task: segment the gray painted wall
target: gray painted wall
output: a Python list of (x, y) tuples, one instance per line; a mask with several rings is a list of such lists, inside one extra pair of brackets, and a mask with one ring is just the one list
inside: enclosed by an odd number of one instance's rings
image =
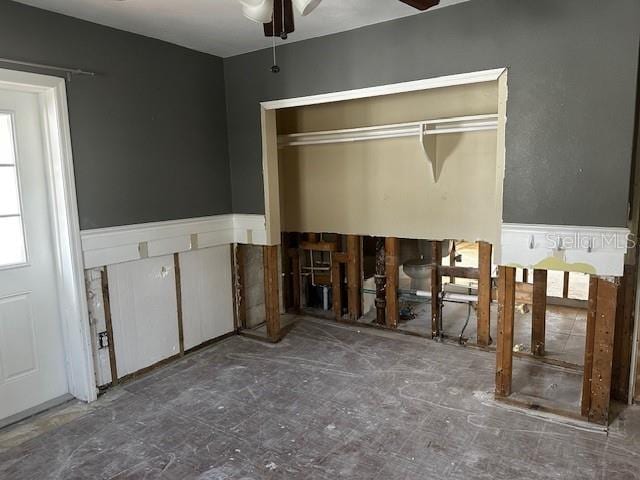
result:
[(271, 51), (265, 50), (225, 59), (230, 162), (234, 213), (263, 213), (259, 102), (269, 100), (366, 87), (500, 67), (509, 67), (509, 89), (506, 172), (504, 196), (504, 221), (511, 222), (601, 226), (626, 226), (628, 192), (632, 147), (640, 23), (640, 2), (636, 0), (475, 0), (452, 7), (331, 36), (290, 44), (277, 49), (281, 74), (270, 74)]
[(68, 87), (70, 118), (81, 227), (92, 228), (229, 213), (231, 209), (223, 72), (223, 64), (220, 58), (196, 52), (163, 42), (36, 9), (5, 0), (0, 0), (0, 56), (58, 65), (79, 67), (100, 73), (96, 78), (75, 77)]

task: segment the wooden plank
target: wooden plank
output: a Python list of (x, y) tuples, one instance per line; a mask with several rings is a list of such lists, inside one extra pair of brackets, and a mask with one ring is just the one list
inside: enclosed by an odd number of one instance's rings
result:
[(564, 272), (563, 281), (563, 298), (569, 298), (569, 293), (570, 273), (568, 272)]
[(111, 385), (117, 385), (119, 380), (118, 375), (115, 348), (113, 329), (110, 301), (107, 266), (104, 266), (101, 271), (101, 283), (103, 300), (103, 304), (107, 337), (109, 343), (108, 350), (110, 363), (111, 381)]
[(534, 269), (533, 274), (533, 288), (532, 311), (532, 321), (531, 350), (535, 356), (544, 356), (545, 352), (547, 293), (547, 270)]
[(231, 280), (231, 286), (232, 292), (233, 306), (234, 328), (236, 332), (239, 330), (238, 305), (238, 297), (236, 293), (237, 275), (236, 268), (236, 264), (235, 253), (236, 245), (231, 243), (230, 248), (230, 256)]
[(304, 250), (324, 251), (329, 252), (333, 252), (337, 251), (337, 244), (334, 242), (319, 241), (315, 242), (305, 241), (300, 242), (300, 247)]
[(385, 254), (385, 237), (376, 237), (376, 243), (375, 268), (375, 276), (374, 278), (376, 290), (375, 302), (376, 312), (376, 323), (379, 325), (386, 325), (386, 274), (385, 265), (386, 261)]
[(512, 375), (513, 353), (515, 306), (515, 276), (516, 272), (515, 268), (510, 267), (500, 266), (498, 280), (498, 320), (497, 325), (496, 376), (495, 395), (501, 397), (506, 397), (511, 394), (512, 386)]
[(282, 295), (284, 311), (287, 312), (292, 310), (292, 282), (291, 259), (289, 252), (291, 249), (291, 234), (287, 232), (281, 232), (281, 253), (282, 285)]
[(179, 254), (174, 252), (174, 271), (176, 295), (177, 315), (178, 331), (180, 354), (183, 355), (185, 350), (184, 345), (184, 326), (183, 322), (182, 299), (181, 272), (180, 267)]
[(455, 267), (441, 265), (439, 267), (441, 276), (445, 277), (447, 276), (455, 278), (475, 279), (479, 279), (480, 276), (479, 269), (474, 267), (470, 267), (454, 266)]
[(516, 304), (520, 304), (533, 305), (533, 291), (534, 289), (533, 284), (529, 283), (516, 282)]
[(345, 252), (336, 252), (332, 257), (335, 262), (346, 264), (348, 261), (348, 254)]
[(591, 406), (591, 382), (593, 366), (594, 341), (596, 317), (597, 296), (598, 284), (598, 278), (590, 275), (589, 284), (588, 305), (586, 322), (587, 322), (586, 328), (585, 349), (584, 365), (583, 382), (581, 404), (581, 412), (584, 417), (588, 417)]
[(334, 316), (337, 322), (342, 319), (342, 285), (341, 264), (334, 259), (332, 259), (331, 271), (332, 287), (332, 305)]
[(635, 295), (636, 270), (634, 265), (625, 265), (623, 279), (618, 292), (618, 300), (616, 314), (616, 322), (614, 338), (614, 351), (612, 377), (612, 395), (614, 399), (626, 403), (629, 395), (633, 339)]
[(238, 244), (235, 249), (235, 278), (234, 293), (236, 298), (237, 312), (237, 326), (240, 328), (247, 328), (247, 314), (245, 292), (245, 246)]
[(387, 237), (385, 248), (385, 268), (387, 281), (386, 290), (386, 323), (389, 328), (397, 328), (399, 320), (399, 306), (398, 297), (399, 275), (399, 264), (400, 242), (398, 238), (394, 237)]
[(478, 242), (478, 295), (477, 318), (477, 345), (487, 346), (491, 344), (490, 331), (490, 318), (491, 292), (492, 288), (491, 283), (491, 270), (492, 244), (485, 242)]
[(619, 280), (611, 281), (600, 278), (598, 284), (594, 338), (593, 361), (591, 380), (591, 406), (589, 412), (589, 421), (608, 426), (611, 391), (611, 380), (617, 297), (619, 285)]
[[(449, 266), (451, 267), (455, 267), (456, 265), (456, 248), (455, 241), (451, 241), (451, 249), (449, 257)], [(455, 279), (457, 278), (453, 275), (451, 275), (449, 279), (450, 284), (455, 284)]]
[(278, 341), (280, 338), (280, 313), (279, 290), (278, 246), (263, 246), (264, 277), (265, 303), (265, 314), (267, 335), (271, 341)]
[(348, 303), (348, 312), (349, 320), (356, 321), (361, 317), (361, 304), (360, 257), (360, 237), (355, 235), (347, 235), (347, 281)]
[(441, 302), (440, 298), (442, 287), (441, 259), (442, 245), (442, 241), (432, 241), (431, 244), (432, 251), (431, 278), (431, 314), (432, 338), (438, 338), (441, 334), (440, 328), (441, 324)]

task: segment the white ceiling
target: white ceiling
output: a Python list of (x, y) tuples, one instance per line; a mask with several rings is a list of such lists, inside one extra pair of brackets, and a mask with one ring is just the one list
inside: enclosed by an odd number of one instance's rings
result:
[[(224, 57), (236, 55), (270, 46), (272, 42), (263, 36), (262, 26), (244, 18), (237, 0), (17, 0), (22, 3), (166, 41), (204, 52)], [(419, 11), (396, 0), (323, 0), (319, 7), (306, 17), (296, 16), (296, 30), (286, 42), (291, 42), (321, 36), (420, 13)], [(441, 0), (440, 8), (469, 0)], [(429, 14), (433, 9), (422, 14)]]

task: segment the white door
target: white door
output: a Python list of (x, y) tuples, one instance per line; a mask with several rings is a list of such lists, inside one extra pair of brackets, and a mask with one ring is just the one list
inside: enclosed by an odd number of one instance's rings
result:
[(47, 173), (44, 152), (43, 126), (37, 94), (0, 89), (0, 425), (63, 396), (68, 392), (57, 290), (53, 237)]

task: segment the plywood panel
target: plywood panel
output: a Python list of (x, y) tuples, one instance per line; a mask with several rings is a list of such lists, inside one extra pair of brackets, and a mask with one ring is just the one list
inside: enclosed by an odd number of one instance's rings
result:
[(188, 350), (209, 340), (232, 332), (234, 328), (233, 313), (233, 294), (232, 290), (230, 250), (227, 245), (181, 253), (180, 255), (183, 323), (184, 331), (184, 348)]
[(439, 135), (437, 141), (438, 156), (443, 165), (439, 181), (435, 183), (417, 138), (388, 139), (353, 143), (291, 147), (280, 150), (280, 181), (282, 192), (281, 206), (283, 229), (287, 231), (319, 231), (349, 234), (431, 239), (454, 238), (498, 243), (499, 221), (498, 210), (501, 199), (496, 180), (497, 137), (495, 132), (476, 132), (472, 133)]
[(171, 255), (108, 266), (109, 287), (115, 348), (119, 377), (135, 372), (179, 353), (179, 341), (174, 269), (174, 259)]

